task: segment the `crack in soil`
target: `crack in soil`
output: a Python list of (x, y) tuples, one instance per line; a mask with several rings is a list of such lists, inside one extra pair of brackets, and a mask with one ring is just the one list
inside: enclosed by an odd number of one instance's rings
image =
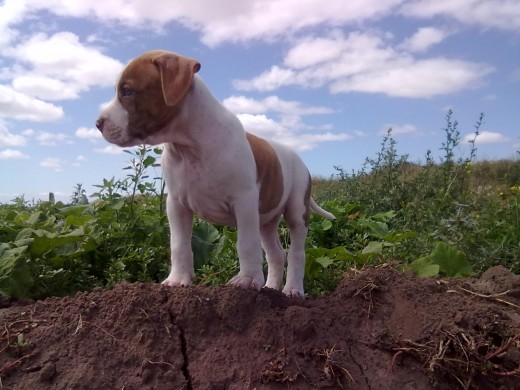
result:
[(173, 313), (169, 311), (170, 320), (173, 325), (178, 329), (179, 333), (179, 340), (181, 349), (181, 353), (183, 358), (183, 362), (181, 370), (185, 379), (186, 385), (186, 390), (193, 390), (191, 375), (189, 369), (189, 360), (187, 350), (187, 343), (184, 328), (178, 324)]
[(351, 346), (349, 345), (348, 344), (348, 348), (350, 356), (352, 360), (358, 367), (362, 374), (367, 386), (368, 390), (371, 390), (370, 382), (369, 382), (368, 378), (365, 374), (364, 370), (362, 366), (355, 358), (352, 352)]

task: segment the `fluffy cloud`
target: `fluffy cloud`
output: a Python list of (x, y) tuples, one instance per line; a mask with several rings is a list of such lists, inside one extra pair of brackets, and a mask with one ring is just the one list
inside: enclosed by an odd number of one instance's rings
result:
[(113, 85), (115, 79), (123, 67), (122, 63), (101, 53), (98, 49), (83, 44), (75, 34), (68, 32), (60, 32), (51, 36), (41, 33), (34, 35), (25, 41), (12, 48), (6, 49), (3, 54), (23, 65), (22, 69), (14, 72), (13, 87), (28, 96), (52, 100), (60, 100), (77, 98), (81, 92), (87, 91), (93, 86), (108, 86)]
[(159, 29), (169, 22), (178, 21), (188, 28), (201, 33), (201, 41), (210, 46), (215, 46), (227, 41), (242, 42), (257, 39), (272, 39), (299, 31), (303, 29), (322, 25), (335, 26), (342, 24), (357, 23), (364, 20), (373, 19), (387, 14), (401, 4), (404, 0), (351, 0), (347, 2), (343, 0), (328, 0), (326, 7), (321, 0), (254, 0), (250, 1), (234, 0), (211, 1), (203, 0), (180, 1), (173, 3), (167, 0), (158, 0), (151, 3), (140, 0), (123, 0), (105, 1), (101, 0), (77, 1), (49, 0), (44, 2), (37, 0), (20, 1), (27, 9), (13, 4), (20, 0), (7, 0), (2, 9), (17, 9), (13, 16), (20, 18), (20, 14), (43, 10), (64, 16), (96, 18), (107, 23), (115, 22), (134, 27)]
[[(80, 94), (94, 86), (111, 86), (123, 66), (120, 62), (101, 53), (97, 47), (84, 45), (74, 33), (63, 32), (50, 35), (40, 33), (30, 36), (17, 36), (16, 44), (2, 49), (3, 66), (0, 70), (0, 79), (11, 80), (11, 86), (0, 85), (0, 118), (7, 118), (17, 120), (28, 120), (38, 122), (59, 120), (64, 116), (63, 108), (46, 101), (80, 98)], [(19, 22), (23, 17), (24, 11), (21, 6), (15, 6), (12, 1), (6, 1), (0, 8), (0, 13), (8, 9), (12, 12), (0, 15), (0, 32), (9, 28), (9, 23)], [(65, 135), (41, 132), (35, 136), (40, 144), (51, 145), (67, 141)]]
[(0, 46), (11, 41), (17, 36), (16, 25), (29, 15), (41, 11), (46, 11), (60, 16), (95, 19), (108, 24), (116, 23), (137, 28), (146, 28), (160, 31), (163, 26), (172, 21), (179, 22), (189, 29), (200, 32), (202, 41), (209, 46), (215, 46), (227, 42), (243, 42), (260, 39), (271, 40), (280, 37), (287, 37), (312, 27), (336, 27), (342, 25), (357, 25), (362, 22), (380, 19), (393, 12), (398, 12), (407, 17), (430, 19), (439, 15), (450, 17), (465, 24), (476, 25), (506, 30), (520, 30), (520, 4), (515, 0), (463, 0), (441, 1), (419, 0), (412, 1), (396, 0), (328, 0), (325, 7), (322, 0), (227, 0), (217, 1), (197, 0), (172, 2), (167, 0), (158, 0), (151, 3), (140, 0), (92, 0), (88, 1), (40, 0), (5, 0), (0, 7)]
[(301, 151), (311, 150), (317, 147), (319, 143), (335, 141), (345, 141), (354, 137), (344, 133), (339, 134), (330, 132), (308, 133), (303, 133), (297, 129), (286, 126), (264, 115), (239, 114), (238, 117), (246, 130), (253, 133), (273, 140), (286, 145), (296, 150)]
[[(507, 137), (500, 133), (496, 132), (486, 131), (482, 131), (477, 137), (475, 141), (476, 144), (484, 144), (501, 143), (510, 141)], [(468, 134), (464, 137), (464, 141), (468, 142), (473, 141), (475, 138), (474, 132), (470, 134)]]
[(35, 98), (30, 97), (22, 93), (16, 91), (4, 85), (0, 85), (0, 118), (9, 118), (19, 120), (27, 120), (39, 122), (48, 121), (52, 121), (62, 118), (64, 113), (62, 108)]
[(276, 96), (269, 96), (261, 100), (257, 100), (243, 96), (231, 96), (223, 101), (224, 106), (236, 114), (241, 113), (258, 114), (268, 112), (276, 112), (289, 115), (302, 115), (327, 114), (334, 112), (331, 108), (316, 106), (306, 106), (300, 102), (283, 100)]
[(0, 119), (0, 147), (7, 146), (7, 147), (12, 146), (16, 147), (18, 146), (22, 146), (26, 145), (27, 141), (26, 137), (22, 135), (12, 134), (2, 121)]
[(437, 28), (431, 27), (425, 27), (417, 30), (417, 32), (413, 35), (404, 41), (400, 46), (400, 48), (412, 52), (423, 52), (429, 49), (430, 47), (443, 41), (449, 34), (448, 32)]
[(79, 97), (79, 89), (73, 84), (67, 83), (57, 79), (49, 77), (34, 75), (22, 75), (13, 79), (12, 84), (14, 89), (26, 95), (46, 100), (57, 100), (74, 99)]
[(360, 73), (348, 78), (335, 81), (331, 84), (331, 91), (335, 93), (344, 92), (356, 92), (379, 93), (397, 97), (424, 98), (454, 93), (466, 89), (474, 88), (482, 83), (483, 77), (492, 71), (489, 66), (470, 63), (465, 61), (436, 58), (434, 59), (413, 61), (413, 60), (396, 63), (386, 69), (380, 69), (372, 72)]
[[(231, 111), (235, 113), (247, 131), (287, 145), (301, 151), (313, 149), (321, 142), (346, 140), (352, 137), (343, 133), (323, 132), (324, 129), (331, 129), (330, 125), (312, 126), (305, 124), (302, 116), (332, 114), (333, 110), (327, 107), (317, 106), (309, 106), (297, 101), (283, 100), (276, 96), (270, 96), (257, 100), (243, 96), (234, 96), (224, 99), (223, 104)], [(267, 113), (273, 113), (277, 118), (270, 118)]]
[(10, 149), (0, 150), (0, 160), (17, 159), (27, 159), (30, 157), (25, 154), (17, 150)]
[(55, 146), (59, 144), (70, 144), (74, 143), (70, 139), (69, 135), (62, 133), (55, 133), (43, 131), (35, 132), (34, 138), (38, 141), (40, 145), (49, 146)]
[(381, 127), (381, 128), (378, 134), (381, 135), (385, 135), (388, 133), (388, 129), (392, 129), (392, 134), (393, 136), (402, 135), (409, 135), (416, 134), (420, 133), (416, 126), (409, 124), (386, 124)]
[(403, 15), (421, 18), (431, 18), (437, 16), (445, 16), (450, 17), (464, 24), (481, 26), (487, 28), (495, 28), (505, 30), (520, 30), (520, 3), (516, 0), (455, 0), (445, 1), (415, 0), (404, 4), (402, 8)]
[(76, 137), (83, 139), (86, 139), (94, 142), (103, 138), (100, 131), (94, 128), (91, 128), (81, 127), (77, 129), (75, 133)]
[(10, 27), (12, 25), (21, 22), (23, 18), (27, 11), (27, 5), (24, 1), (14, 0), (5, 0), (0, 6), (0, 48), (10, 43), (18, 34), (16, 30)]
[(39, 164), (41, 167), (46, 168), (59, 172), (63, 170), (64, 161), (58, 158), (53, 157), (50, 157), (43, 159)]
[(326, 86), (334, 93), (360, 92), (385, 94), (391, 96), (421, 98), (453, 93), (461, 90), (478, 86), (486, 75), (492, 71), (491, 66), (466, 61), (442, 58), (417, 59), (409, 52), (393, 48), (384, 37), (370, 33), (354, 32), (345, 37), (340, 32), (334, 32), (327, 38), (304, 38), (289, 50), (284, 60), (285, 67), (274, 66), (269, 70), (249, 80), (235, 80), (234, 85), (237, 89), (246, 90), (271, 91), (285, 85), (295, 85), (307, 88), (316, 88)]
[(93, 150), (98, 153), (115, 155), (123, 153), (124, 149), (115, 145), (109, 145), (103, 148), (97, 148)]

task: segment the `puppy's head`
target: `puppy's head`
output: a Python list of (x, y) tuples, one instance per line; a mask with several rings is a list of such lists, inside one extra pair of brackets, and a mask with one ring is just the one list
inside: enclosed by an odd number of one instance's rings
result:
[(96, 123), (97, 128), (101, 131), (106, 141), (122, 146), (132, 146), (145, 143), (153, 144), (164, 142), (158, 134), (179, 110), (183, 100), (192, 85), (194, 74), (200, 69), (200, 65), (197, 61), (167, 51), (150, 51), (138, 57), (129, 63), (122, 73), (116, 87), (116, 96), (101, 113)]

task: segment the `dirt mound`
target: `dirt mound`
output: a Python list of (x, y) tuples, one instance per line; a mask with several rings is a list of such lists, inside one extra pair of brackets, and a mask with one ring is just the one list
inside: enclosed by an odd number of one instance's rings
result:
[(492, 268), (479, 279), (421, 279), (386, 266), (347, 274), (334, 293), (318, 299), (301, 300), (288, 298), (276, 291), (264, 290), (259, 293), (227, 287), (168, 288), (157, 284), (120, 284), (110, 290), (96, 290), (61, 299), (55, 298), (24, 305), (18, 303), (0, 310), (0, 389), (305, 389), (328, 388), (371, 389), (511, 389), (520, 387), (520, 278), (501, 268)]

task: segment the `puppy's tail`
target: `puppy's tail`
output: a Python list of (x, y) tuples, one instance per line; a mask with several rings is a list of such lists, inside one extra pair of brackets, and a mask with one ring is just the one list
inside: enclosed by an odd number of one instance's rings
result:
[(311, 196), (310, 201), (310, 209), (315, 213), (329, 220), (333, 220), (336, 218), (335, 217), (332, 213), (328, 212), (320, 207), (314, 200)]

